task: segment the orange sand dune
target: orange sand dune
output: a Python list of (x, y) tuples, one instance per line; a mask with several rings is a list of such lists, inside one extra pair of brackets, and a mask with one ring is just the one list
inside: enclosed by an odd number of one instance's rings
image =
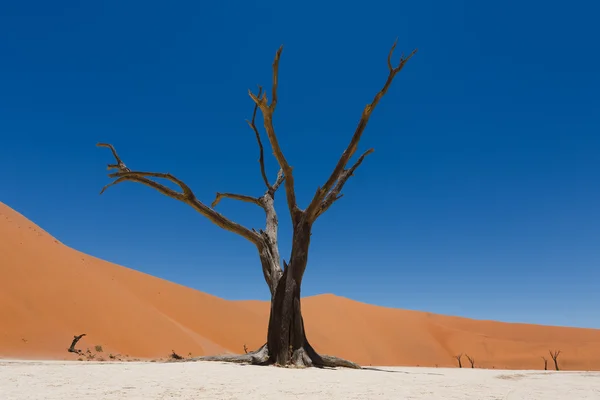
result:
[[(64, 245), (20, 214), (0, 202), (0, 358), (39, 358), (72, 359), (77, 356), (65, 352), (74, 334), (87, 333), (78, 346), (83, 349), (103, 345), (104, 352), (142, 358), (166, 357), (173, 350), (182, 355), (200, 355), (242, 351), (245, 343), (250, 349), (260, 346), (265, 340), (269, 305), (259, 301), (228, 301), (89, 256)], [(477, 366), (490, 368), (543, 369), (542, 356), (547, 356), (549, 349), (561, 349), (560, 364), (563, 369), (600, 370), (600, 330), (555, 327), (482, 321), (374, 306), (331, 295), (303, 298), (303, 309), (309, 340), (318, 351), (351, 359), (363, 365), (390, 365), (455, 366), (454, 354), (467, 353), (475, 358)]]

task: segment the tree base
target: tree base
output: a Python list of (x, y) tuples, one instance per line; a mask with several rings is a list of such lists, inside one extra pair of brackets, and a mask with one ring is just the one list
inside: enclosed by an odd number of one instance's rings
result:
[(231, 354), (208, 356), (203, 356), (182, 360), (180, 361), (215, 361), (255, 365), (272, 365), (280, 367), (286, 367), (305, 368), (309, 367), (326, 368), (337, 368), (339, 367), (357, 369), (362, 369), (361, 366), (351, 361), (333, 356), (317, 354), (310, 346), (306, 349), (302, 348), (295, 350), (288, 365), (282, 365), (275, 363), (269, 353), (267, 344), (263, 344), (258, 350), (239, 355)]

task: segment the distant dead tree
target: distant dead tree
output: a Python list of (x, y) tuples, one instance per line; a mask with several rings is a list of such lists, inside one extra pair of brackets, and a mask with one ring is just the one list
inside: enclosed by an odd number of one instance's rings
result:
[(461, 353), (462, 354), (455, 355), (454, 358), (457, 359), (459, 368), (462, 368), (462, 363), (461, 359), (463, 354)]
[(86, 336), (85, 332), (84, 334), (76, 335), (75, 335), (69, 348), (68, 347), (68, 352), (70, 352), (78, 354), (82, 354), (82, 351), (77, 349), (75, 349), (75, 347), (79, 340), (84, 336)]
[[(218, 193), (210, 206), (200, 200), (187, 184), (172, 174), (132, 170), (125, 165), (112, 145), (98, 142), (97, 146), (110, 149), (116, 162), (108, 164), (108, 170), (117, 170), (107, 175), (114, 180), (103, 188), (101, 193), (111, 186), (127, 181), (143, 184), (169, 197), (188, 205), (219, 227), (241, 236), (257, 248), (265, 280), (271, 293), (271, 304), (266, 343), (257, 350), (239, 355), (204, 356), (192, 360), (218, 361), (285, 366), (293, 365), (299, 367), (308, 366), (361, 368), (357, 364), (335, 357), (318, 354), (307, 339), (301, 309), (301, 285), (308, 262), (308, 257), (313, 227), (318, 218), (343, 196), (342, 192), (345, 184), (373, 149), (368, 150), (361, 154), (352, 165), (351, 160), (357, 151), (359, 143), (373, 112), (390, 87), (394, 79), (416, 52), (401, 56), (396, 65), (391, 62), (396, 45), (395, 41), (387, 56), (387, 77), (381, 88), (364, 108), (349, 142), (328, 177), (317, 189), (307, 207), (303, 209), (298, 205), (292, 167), (284, 153), (275, 130), (274, 117), (278, 103), (279, 63), (283, 47), (278, 48), (272, 67), (272, 92), (269, 100), (266, 92), (259, 86), (257, 93), (248, 92), (254, 104), (253, 120), (247, 121), (258, 141), (260, 170), (266, 191), (260, 197), (231, 193)], [(265, 212), (266, 229), (251, 229), (233, 221), (214, 209), (223, 197), (256, 205)], [(282, 269), (278, 241), (278, 219), (274, 205), (275, 193), (280, 185), (284, 185), (286, 198), (292, 229), (290, 263), (283, 261)], [(275, 182), (271, 185), (265, 170), (264, 151), (260, 133), (255, 121), (258, 109), (261, 114), (266, 135), (280, 171)], [(308, 89), (312, 108), (324, 108), (332, 99), (314, 97)], [(157, 180), (166, 180), (177, 186), (177, 191)], [(200, 151), (215, 151), (209, 148)], [(215, 135), (211, 131), (205, 135)], [(227, 148), (222, 153), (228, 155)]]
[(172, 353), (170, 355), (171, 358), (177, 360), (181, 360), (184, 358), (178, 354), (173, 350), (172, 349)]
[(556, 351), (557, 350), (553, 351), (549, 350), (550, 355), (554, 363), (556, 371), (559, 371), (559, 368), (557, 359), (561, 352), (560, 350)]
[(466, 355), (467, 358), (471, 365), (471, 368), (474, 368), (475, 361), (474, 358), (468, 355)]
[(544, 363), (544, 370), (547, 370), (547, 365), (548, 361), (544, 356), (540, 357), (543, 359)]
[(246, 345), (246, 344), (243, 345), (244, 351), (247, 355), (248, 352), (248, 349)]

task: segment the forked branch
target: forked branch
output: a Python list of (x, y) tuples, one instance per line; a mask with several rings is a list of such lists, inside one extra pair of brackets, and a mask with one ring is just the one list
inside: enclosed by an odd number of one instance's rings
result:
[(244, 195), (232, 193), (223, 193), (217, 192), (215, 200), (212, 202), (211, 207), (214, 208), (218, 205), (223, 198), (228, 198), (241, 201), (255, 204), (261, 207), (267, 211), (265, 208), (266, 207), (265, 196), (269, 195), (273, 198), (275, 193), (283, 181), (284, 177), (283, 173), (280, 169), (277, 178), (274, 184), (270, 185), (266, 193), (261, 197), (255, 197)]
[[(258, 128), (256, 126), (255, 121), (258, 108), (258, 104), (255, 103), (251, 120), (246, 120), (246, 121), (255, 134), (256, 139), (259, 147), (259, 161), (262, 177), (267, 189), (266, 195), (273, 197), (275, 193), (283, 181), (284, 177), (283, 170), (280, 169), (276, 181), (273, 185), (270, 184), (266, 173), (264, 158), (264, 149)], [(232, 199), (256, 204), (265, 209), (264, 195), (263, 197), (255, 197), (231, 193), (223, 193), (217, 192), (216, 197), (210, 207), (214, 208), (218, 205), (222, 198), (228, 198)], [(261, 98), (263, 91), (262, 87), (259, 86), (258, 97)]]
[(402, 70), (406, 63), (418, 51), (416, 49), (406, 57), (402, 55), (397, 66), (393, 67), (391, 59), (397, 43), (396, 39), (388, 55), (387, 61), (389, 72), (387, 79), (383, 87), (375, 96), (372, 102), (366, 105), (350, 142), (338, 161), (330, 176), (322, 187), (318, 189), (306, 211), (307, 217), (314, 221), (319, 215), (323, 213), (323, 202), (329, 195), (334, 186), (343, 176), (346, 171), (346, 166), (356, 151), (360, 140), (373, 111), (376, 107), (381, 99), (386, 93), (391, 85), (395, 76)]
[[(224, 216), (198, 200), (189, 186), (179, 179), (168, 173), (133, 171), (126, 167), (114, 148), (111, 144), (103, 143), (97, 143), (98, 147), (110, 148), (118, 164), (108, 164), (109, 169), (117, 169), (119, 172), (111, 173), (108, 176), (116, 179), (104, 187), (100, 193), (102, 194), (107, 188), (125, 181), (132, 181), (140, 183), (153, 188), (163, 194), (167, 196), (185, 203), (189, 205), (216, 225), (231, 232), (235, 233), (258, 245), (261, 239), (259, 235), (245, 227), (230, 220)], [(176, 184), (181, 188), (181, 192), (172, 189), (150, 178), (159, 178), (166, 179)]]
[(356, 163), (350, 168), (343, 171), (341, 175), (333, 189), (326, 196), (316, 214), (315, 219), (326, 211), (332, 204), (343, 196), (341, 192), (347, 180), (353, 175), (355, 170), (360, 166), (366, 156), (370, 154), (375, 150), (369, 149), (364, 153), (360, 156)]
[(249, 95), (261, 111), (264, 123), (264, 127), (275, 157), (280, 167), (283, 171), (285, 178), (285, 187), (288, 207), (293, 220), (294, 220), (300, 211), (297, 205), (293, 178), (292, 169), (284, 155), (277, 138), (273, 124), (273, 116), (277, 103), (277, 92), (278, 82), (279, 62), (283, 46), (281, 46), (276, 53), (273, 66), (272, 100), (270, 105), (266, 95), (260, 88), (257, 96), (249, 90)]

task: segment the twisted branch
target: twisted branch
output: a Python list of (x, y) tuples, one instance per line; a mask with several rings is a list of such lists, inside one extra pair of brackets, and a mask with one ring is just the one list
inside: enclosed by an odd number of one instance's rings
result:
[[(103, 143), (97, 143), (98, 147), (110, 148), (118, 164), (108, 164), (109, 169), (118, 169), (118, 172), (109, 174), (109, 178), (116, 178), (114, 181), (104, 187), (100, 193), (101, 194), (109, 187), (125, 181), (132, 181), (140, 183), (153, 188), (163, 194), (167, 196), (185, 203), (189, 205), (216, 225), (231, 232), (235, 233), (245, 238), (256, 245), (260, 244), (261, 240), (260, 236), (256, 233), (241, 225), (230, 220), (198, 200), (189, 186), (179, 179), (168, 173), (133, 171), (126, 167), (111, 144)], [(149, 178), (149, 177), (166, 179), (176, 184), (182, 189), (180, 193), (164, 185)]]

